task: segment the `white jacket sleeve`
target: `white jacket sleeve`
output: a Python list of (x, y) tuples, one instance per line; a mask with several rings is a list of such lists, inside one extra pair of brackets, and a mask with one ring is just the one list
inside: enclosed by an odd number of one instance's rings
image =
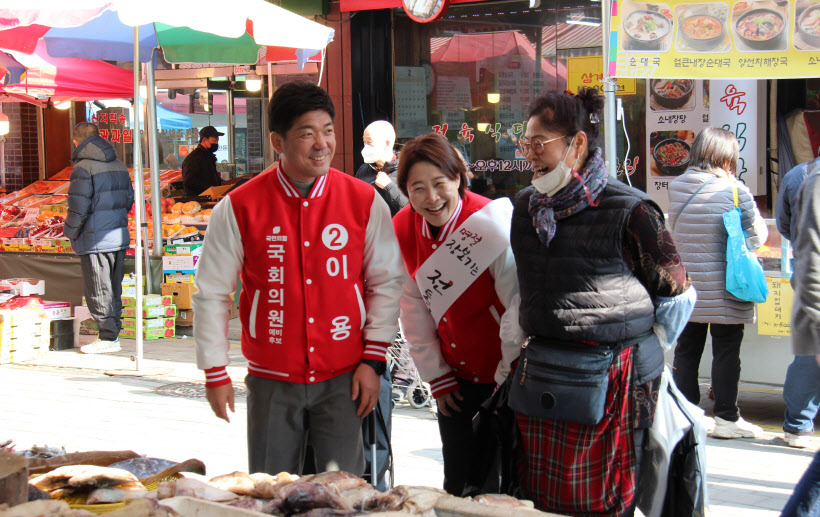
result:
[(408, 277), (403, 286), (400, 302), (401, 310), (401, 327), (408, 344), (412, 359), (423, 380), (429, 383), (451, 372), (451, 368), (445, 361), (441, 353), (440, 342), (435, 322), (421, 295), (416, 282), (413, 278)]
[[(512, 250), (510, 246), (490, 265), (490, 273), (494, 280), (495, 291), (499, 299), (506, 309), (510, 309), (514, 305), (514, 309), (511, 314), (518, 315), (517, 304), (514, 300), (518, 300), (519, 290), (516, 265)], [(505, 334), (501, 339), (501, 347), (502, 357), (494, 377), (498, 384), (503, 383), (510, 370), (510, 364), (519, 356), (521, 342), (514, 337)], [(518, 326), (517, 316), (514, 324)], [(502, 318), (503, 323), (506, 311)], [(522, 330), (519, 335), (524, 335)]]
[(391, 220), (389, 209), (385, 201), (375, 191), (369, 220), (366, 230), (363, 263), (366, 316), (366, 322), (363, 330), (365, 340), (369, 342), (391, 343), (394, 339), (398, 329), (399, 305), (398, 301), (401, 293), (402, 284), (406, 276), (406, 271), (402, 260), (398, 243)]
[(230, 296), (235, 292), (244, 259), (244, 248), (229, 197), (225, 197), (214, 208), (210, 218), (201, 255), (198, 262), (195, 283), (198, 290), (193, 296), (193, 305), (196, 316), (194, 320), (194, 332), (197, 366), (203, 370), (229, 364), (228, 317), (229, 308), (232, 302)]

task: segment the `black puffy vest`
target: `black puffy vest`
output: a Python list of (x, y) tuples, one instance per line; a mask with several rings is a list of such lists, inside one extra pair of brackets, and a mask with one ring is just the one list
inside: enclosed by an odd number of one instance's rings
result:
[(511, 243), (517, 266), (521, 297), (520, 324), (527, 334), (550, 338), (612, 343), (634, 338), (651, 330), (654, 322), (654, 306), (648, 292), (630, 270), (622, 255), (622, 246), (628, 215), (639, 202), (647, 202), (662, 212), (646, 194), (612, 179), (600, 195), (598, 207), (590, 206), (571, 216), (557, 221), (556, 233), (548, 248), (538, 238), (528, 209), (530, 198), (536, 191), (532, 186), (520, 192), (515, 204), (511, 232)]

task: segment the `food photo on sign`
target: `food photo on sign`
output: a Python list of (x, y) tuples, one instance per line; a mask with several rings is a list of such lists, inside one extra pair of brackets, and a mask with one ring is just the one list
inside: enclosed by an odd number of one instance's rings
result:
[(695, 81), (691, 79), (652, 79), (650, 82), (650, 108), (654, 111), (678, 110), (685, 111), (690, 111), (694, 109), (695, 105)]
[(719, 53), (729, 52), (732, 46), (727, 25), (730, 13), (728, 4), (721, 2), (712, 2), (708, 3), (680, 4), (674, 7), (674, 14), (678, 22), (678, 26), (676, 42), (676, 51), (681, 52), (698, 53), (702, 52)]
[(820, 1), (816, 0), (798, 0), (795, 4), (795, 12), (794, 39), (793, 37), (794, 46), (797, 50), (808, 51), (815, 51), (820, 50)]
[(659, 51), (664, 52), (670, 50), (672, 43), (672, 37), (674, 33), (674, 19), (672, 12), (667, 4), (659, 4), (625, 1), (623, 5), (622, 25), (620, 39), (624, 50), (631, 51)]
[(684, 172), (688, 166), (690, 153), (695, 136), (692, 130), (676, 130), (674, 131), (654, 131), (650, 133), (650, 147), (652, 151), (650, 157), (650, 171), (653, 176), (670, 177), (678, 176)]
[(789, 12), (790, 2), (781, 0), (765, 0), (763, 1), (741, 1), (734, 3), (732, 10), (732, 34), (735, 41), (735, 46), (740, 52), (785, 51), (788, 47), (787, 29), (789, 25)]

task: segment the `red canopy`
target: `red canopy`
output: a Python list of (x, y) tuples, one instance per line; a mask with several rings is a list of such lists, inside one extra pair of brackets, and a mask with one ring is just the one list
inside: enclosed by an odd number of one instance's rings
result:
[[(8, 52), (18, 61), (26, 67), (26, 73), (20, 83), (0, 88), (0, 92), (42, 99), (48, 97), (55, 103), (71, 100), (81, 101), (102, 99), (129, 98), (133, 97), (133, 72), (101, 61), (73, 58), (54, 58), (47, 56), (42, 40), (32, 56), (18, 52)], [(13, 100), (6, 98), (2, 100)]]
[[(536, 58), (534, 46), (524, 35), (516, 31), (505, 31), (488, 33), (461, 34), (450, 37), (433, 52), (431, 58), (432, 63), (466, 63), (482, 61), (486, 61), (487, 67), (493, 71), (505, 69), (523, 69), (534, 73)], [(556, 77), (556, 66), (542, 56), (541, 60), (541, 74), (545, 77)], [(563, 64), (559, 64), (558, 75), (566, 78), (566, 69)]]

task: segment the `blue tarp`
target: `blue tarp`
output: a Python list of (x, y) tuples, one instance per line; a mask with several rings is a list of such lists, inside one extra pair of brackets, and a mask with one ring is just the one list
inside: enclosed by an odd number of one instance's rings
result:
[(158, 128), (159, 130), (168, 129), (187, 129), (192, 127), (191, 121), (190, 117), (184, 115), (167, 109), (157, 104), (156, 111), (157, 109)]

